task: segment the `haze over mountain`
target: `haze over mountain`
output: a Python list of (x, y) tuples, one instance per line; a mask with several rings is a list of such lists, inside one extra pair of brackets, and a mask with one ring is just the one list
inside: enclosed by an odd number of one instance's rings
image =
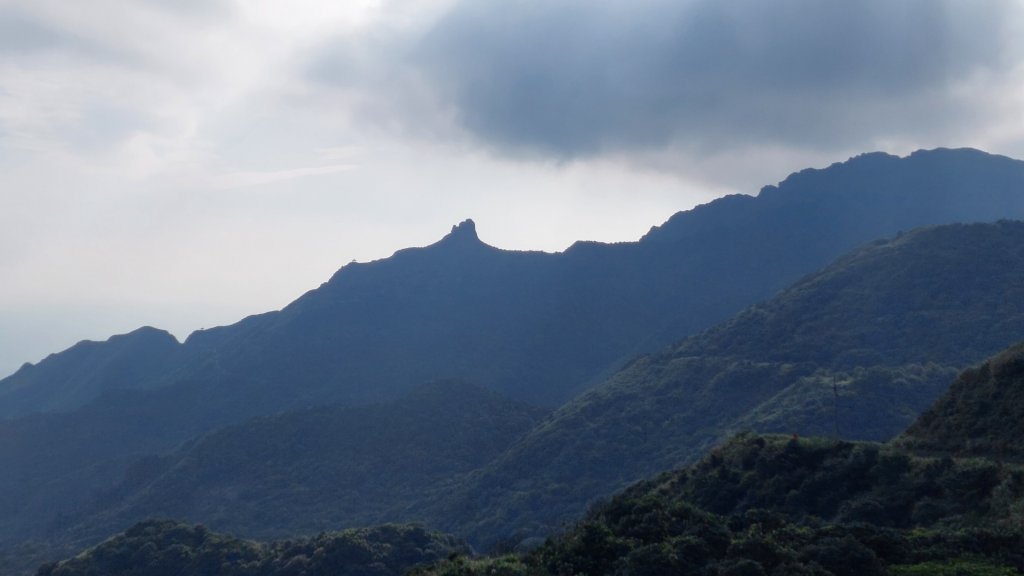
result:
[(753, 192), (793, 171), (879, 148), (902, 155), (918, 149), (958, 143), (1024, 159), (1020, 62), (1024, 61), (1023, 6), (1011, 0), (868, 0), (839, 4), (752, 0), (606, 1), (554, 0), (503, 5), (473, 0), (299, 1), (299, 5), (217, 0), (202, 2), (113, 2), (95, 15), (61, 0), (7, 3), (0, 13), (3, 112), (0, 118), (1, 245), (0, 376), (78, 341), (155, 325), (183, 338), (196, 327), (229, 323), (254, 312), (278, 308), (329, 276), (340, 263), (380, 257), (402, 247), (426, 245), (455, 222), (472, 215), (493, 244), (506, 248), (564, 249), (574, 240), (631, 241), (672, 213), (733, 191)]
[[(836, 423), (846, 439), (885, 439), (899, 432), (946, 389), (960, 367), (1006, 342), (1024, 337), (1024, 298), (1018, 297), (1024, 283), (1024, 223), (1006, 221), (995, 224), (954, 225), (922, 229), (864, 246), (738, 317), (659, 353), (635, 360), (606, 384), (564, 406), (517, 442), (515, 436), (528, 428), (528, 411), (499, 443), (469, 460), (449, 458), (472, 447), (465, 434), (482, 425), (489, 431), (514, 413), (475, 389), (445, 385), (394, 404), (368, 408), (317, 409), (256, 421), (212, 434), (167, 457), (136, 466), (126, 482), (95, 505), (68, 520), (57, 539), (95, 537), (149, 516), (172, 516), (245, 536), (279, 536), (381, 521), (424, 521), (485, 545), (497, 539), (545, 535), (583, 511), (591, 499), (608, 495), (633, 481), (699, 457), (703, 451), (736, 429), (830, 435)], [(832, 383), (839, 387), (838, 412), (832, 394)]]
[[(343, 267), (332, 279), (282, 310), (248, 318), (232, 326), (196, 332), (184, 343), (179, 362), (168, 369), (159, 365), (132, 381), (96, 373), (89, 360), (57, 355), (0, 382), (0, 413), (11, 416), (80, 406), (106, 389), (201, 382), (207, 402), (217, 403), (226, 420), (328, 402), (359, 402), (394, 397), (425, 381), (455, 377), (474, 382), (535, 404), (558, 405), (604, 377), (625, 360), (721, 321), (862, 243), (919, 226), (1024, 217), (1024, 162), (974, 151), (938, 149), (900, 158), (879, 153), (866, 154), (822, 170), (804, 170), (754, 196), (730, 196), (675, 216), (634, 244), (579, 243), (558, 254), (501, 251), (480, 242), (471, 220), (454, 227), (451, 234), (430, 247), (400, 251), (388, 259)], [(30, 387), (38, 397), (31, 402), (17, 399)], [(114, 359), (105, 370), (122, 370)]]
[[(0, 382), (0, 412), (12, 418), (0, 424), (0, 469), (16, 471), (0, 476), (0, 543), (9, 545), (36, 537), (92, 505), (97, 495), (109, 492), (138, 458), (168, 451), (183, 441), (251, 417), (332, 404), (364, 404), (394, 399), (426, 381), (458, 377), (528, 402), (556, 405), (596, 384), (637, 353), (654, 349), (713, 324), (772, 294), (858, 244), (920, 225), (1024, 216), (1024, 163), (976, 151), (939, 149), (902, 158), (870, 153), (824, 169), (802, 171), (755, 197), (730, 196), (676, 216), (635, 243), (614, 244), (579, 243), (559, 254), (502, 251), (481, 243), (469, 221), (432, 246), (400, 251), (387, 260), (345, 266), (329, 281), (280, 311), (252, 317), (231, 326), (199, 332), (152, 358), (153, 372), (132, 371), (150, 361), (116, 354), (120, 339), (53, 356)], [(730, 418), (751, 417), (785, 427), (804, 417), (806, 426), (823, 426), (821, 414), (806, 416), (782, 392), (795, 382), (820, 391), (807, 364), (821, 359), (750, 358), (723, 355), (706, 360), (701, 377), (718, 386), (732, 377), (765, 383), (760, 391), (728, 406), (721, 415), (689, 405), (695, 418), (662, 436), (644, 426), (623, 428), (610, 416), (620, 401), (626, 416), (645, 414), (627, 390), (603, 397), (610, 385), (571, 404), (481, 474), (486, 509), (509, 511), (484, 522), (464, 512), (444, 516), (447, 523), (491, 535), (565, 517), (595, 495), (606, 494), (658, 466), (679, 464), (719, 437)], [(879, 437), (894, 433), (932, 398), (953, 369), (951, 365), (884, 364), (880, 380), (849, 363), (833, 368), (852, 387), (888, 386), (894, 371), (911, 384), (911, 393), (882, 412), (873, 433)], [(496, 473), (515, 463), (532, 462), (539, 474), (509, 494), (493, 490), (520, 472)], [(638, 401), (669, 406), (681, 400), (675, 392), (656, 390)], [(640, 438), (675, 442), (663, 453), (643, 453)], [(554, 454), (572, 453), (568, 446), (587, 446), (570, 465), (552, 464)], [(591, 462), (592, 441), (609, 436), (606, 454)], [(630, 453), (611, 474), (601, 458), (616, 459), (620, 448)], [(653, 357), (634, 362), (623, 374), (641, 374)], [(783, 408), (754, 413), (772, 395)], [(540, 518), (521, 516), (549, 503)], [(642, 453), (650, 458), (636, 469), (631, 462)], [(725, 418), (703, 424), (696, 416)], [(463, 499), (477, 487), (456, 494)]]
[[(1016, 451), (1017, 360), (961, 371), (1021, 337), (1024, 270), (1024, 90), (1024, 3), (1011, 0), (772, 0), (586, 0), (102, 1), (35, 0), (0, 4), (0, 576), (229, 576), (526, 576), (1007, 576), (1024, 573), (1024, 465)], [(539, 551), (496, 559), (470, 557), (467, 548)], [(960, 375), (952, 397), (932, 403)], [(338, 527), (401, 521), (336, 533)], [(930, 405), (934, 414), (907, 428)]]
[(155, 375), (163, 373), (180, 360), (181, 347), (176, 339), (165, 331), (144, 327), (127, 334), (115, 336), (104, 342), (84, 341), (61, 353), (52, 355), (37, 365), (28, 364), (0, 382), (0, 419), (6, 419), (32, 412), (65, 412), (86, 404), (107, 391), (145, 387)]

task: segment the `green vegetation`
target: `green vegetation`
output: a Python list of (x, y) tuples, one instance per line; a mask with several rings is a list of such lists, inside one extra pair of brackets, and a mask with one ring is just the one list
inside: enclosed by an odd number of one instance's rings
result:
[(427, 531), (418, 526), (386, 525), (373, 528), (321, 534), (315, 537), (283, 541), (266, 544), (242, 540), (210, 531), (201, 525), (192, 526), (170, 521), (148, 521), (134, 526), (125, 532), (69, 560), (45, 565), (36, 572), (38, 576), (218, 576), (398, 576), (418, 565), (436, 562), (451, 555), (466, 552), (467, 547), (451, 537)]
[(890, 572), (891, 576), (1013, 576), (1020, 573), (1010, 566), (1001, 566), (982, 561), (957, 559), (950, 561), (932, 561), (909, 565), (896, 565), (891, 567)]
[(1024, 222), (1002, 221), (991, 225), (955, 225), (919, 230), (885, 241), (878, 241), (847, 254), (822, 271), (810, 275), (778, 295), (695, 338), (686, 339), (668, 354), (675, 358), (693, 355), (728, 356), (784, 363), (825, 363), (840, 370), (858, 366), (898, 366), (937, 358), (950, 365), (971, 365), (1019, 338), (1024, 316), (1019, 303), (1024, 297), (1024, 270), (1019, 266), (1024, 259)]
[[(0, 382), (0, 440), (0, 481), (0, 558), (93, 541), (133, 521), (156, 514), (175, 515), (248, 536), (279, 537), (371, 522), (421, 520), (484, 544), (511, 548), (579, 517), (591, 502), (659, 471), (694, 462), (711, 447), (738, 431), (834, 435), (847, 440), (884, 440), (903, 429), (947, 386), (954, 373), (1024, 334), (1024, 225), (1011, 222), (917, 230), (861, 248), (729, 322), (626, 365), (601, 387), (591, 387), (637, 351), (650, 350), (719, 321), (866, 240), (927, 224), (1019, 215), (1024, 163), (967, 150), (937, 150), (901, 159), (874, 153), (829, 168), (801, 172), (754, 198), (733, 196), (676, 216), (635, 244), (578, 243), (561, 254), (506, 252), (482, 244), (468, 221), (432, 247), (400, 251), (387, 260), (346, 266), (332, 279), (279, 312), (250, 317), (233, 326), (194, 333), (184, 345), (155, 330), (99, 345), (80, 345)], [(455, 376), (550, 406), (591, 388), (534, 427), (539, 415), (523, 407), (478, 410), (456, 394), (433, 406), (449, 407), (430, 416), (390, 403), (422, 382)], [(971, 442), (954, 446), (942, 424), (906, 438), (921, 457), (938, 448), (966, 455), (1012, 452), (1022, 434), (1003, 438), (988, 421), (1018, 400), (1003, 396), (949, 430), (971, 430)], [(872, 513), (890, 493), (849, 491), (846, 510), (816, 501), (814, 512), (841, 524)], [(918, 516), (973, 526), (971, 516), (910, 492), (902, 495)], [(707, 565), (722, 573), (757, 572), (750, 558), (728, 557)], [(1020, 509), (1013, 483), (997, 473), (1010, 525)], [(916, 556), (897, 566), (916, 571), (935, 559)], [(727, 525), (742, 512), (706, 506)], [(791, 560), (814, 572), (797, 542)], [(973, 486), (970, 474), (995, 474), (981, 465), (956, 481)], [(771, 494), (738, 487), (784, 510)], [(125, 345), (133, 342), (154, 353), (151, 359)], [(513, 570), (521, 560), (511, 556), (501, 570)], [(24, 416), (54, 409), (69, 413)], [(965, 556), (962, 566), (985, 564)]]
[[(0, 470), (17, 470), (0, 476), (0, 549), (57, 538), (84, 513), (106, 503), (119, 484), (149, 478), (136, 463), (158, 467), (161, 456), (192, 440), (252, 418), (341, 404), (353, 406), (394, 400), (424, 382), (457, 377), (535, 404), (556, 406), (603, 381), (628, 359), (706, 328), (771, 295), (864, 242), (920, 226), (1024, 216), (1020, 200), (1024, 163), (974, 150), (932, 150), (902, 158), (872, 153), (820, 170), (804, 170), (754, 197), (733, 195), (678, 214), (637, 242), (611, 245), (583, 241), (558, 254), (498, 250), (481, 242), (469, 221), (432, 246), (399, 251), (388, 259), (344, 266), (333, 278), (279, 311), (249, 317), (233, 325), (195, 332), (181, 346), (165, 335), (150, 350), (168, 354), (120, 354), (117, 342), (73, 347), (0, 382), (0, 429)], [(845, 437), (881, 439), (903, 427), (946, 382), (940, 375), (987, 343), (949, 347), (940, 335), (929, 357), (884, 365), (853, 338), (846, 359), (751, 357), (742, 346), (702, 356), (727, 372), (708, 389), (682, 372), (669, 390), (634, 388), (618, 399), (610, 395), (581, 399), (584, 409), (570, 408), (496, 469), (480, 473), (481, 486), (452, 487), (452, 508), (432, 498), (430, 516), (484, 541), (511, 534), (538, 535), (583, 511), (585, 504), (651, 472), (691, 461), (712, 443), (736, 429), (817, 431), (831, 429), (827, 394), (812, 401), (808, 417), (803, 394), (836, 375), (851, 406), (841, 417), (857, 417), (839, 428)], [(954, 293), (963, 278), (971, 291), (1001, 254), (980, 252), (959, 272), (925, 274), (915, 283), (897, 274), (899, 288), (938, 297), (933, 286), (950, 282)], [(929, 336), (945, 329), (998, 338), (1004, 327), (929, 323), (929, 310), (906, 300), (896, 311), (914, 330), (903, 335), (929, 349)], [(845, 334), (850, 325), (829, 327), (805, 315), (809, 332), (800, 345)], [(743, 398), (740, 406), (758, 411), (752, 417), (703, 399), (688, 408), (688, 396)], [(861, 386), (899, 401), (860, 406)], [(855, 291), (839, 295), (857, 311), (856, 291), (875, 288), (854, 284)], [(876, 416), (869, 429), (854, 428), (866, 413)], [(561, 462), (582, 455), (579, 468), (550, 459), (562, 452)], [(623, 419), (609, 415), (622, 400)], [(563, 426), (579, 431), (543, 436)], [(51, 410), (75, 410), (69, 413), (25, 416)], [(894, 376), (870, 376), (879, 366)], [(828, 318), (843, 319), (842, 310), (830, 310)], [(655, 406), (628, 407), (636, 399)], [(225, 517), (236, 501), (225, 500)], [(595, 453), (608, 448), (609, 459)]]
[[(997, 387), (1007, 399), (1024, 390), (1024, 345), (1017, 345), (964, 374), (929, 413), (896, 442), (888, 444), (743, 433), (718, 446), (693, 465), (648, 479), (597, 505), (569, 529), (527, 552), (473, 558), (466, 547), (450, 537), (407, 526), (386, 526), (266, 544), (245, 541), (174, 522), (146, 522), (70, 560), (41, 567), (36, 576), (146, 575), (307, 576), (411, 574), (415, 576), (602, 576), (674, 574), (700, 576), (787, 575), (838, 576), (1007, 576), (1024, 572), (1024, 468), (1015, 444), (999, 443), (1010, 461), (952, 454), (975, 430), (963, 427)], [(480, 392), (448, 382), (425, 389), (408, 401), (418, 407)], [(1016, 422), (1024, 415), (1024, 404), (1017, 403), (984, 421), (989, 430), (1002, 430), (1000, 419)], [(927, 437), (921, 431), (938, 431), (946, 452), (933, 441), (929, 455), (906, 450)]]
[[(635, 484), (609, 501), (594, 505), (586, 516), (571, 528), (528, 553), (490, 558), (453, 558), (416, 572), (421, 576), (472, 576), (499, 573), (514, 576), (623, 575), (627, 574), (717, 576), (725, 575), (908, 576), (1007, 576), (1024, 572), (1024, 454), (1015, 427), (1024, 417), (1024, 403), (1014, 402), (1024, 391), (1024, 344), (1009, 348), (963, 374), (954, 386), (898, 440), (884, 444), (777, 435), (740, 434), (713, 449), (696, 464)], [(998, 459), (953, 454), (998, 446)], [(985, 408), (993, 400), (1007, 405), (1005, 409)], [(979, 429), (990, 433), (971, 443)]]
[(542, 419), (545, 411), (516, 402), (484, 389), (454, 380), (424, 385), (403, 399), (371, 406), (320, 408), (256, 420), (212, 433), (163, 458), (144, 461), (129, 471), (127, 481), (72, 524), (64, 531), (78, 539), (98, 538), (145, 518), (164, 517), (185, 519), (247, 538), (280, 538), (385, 522), (419, 520), (418, 506), (441, 497), (460, 476), (492, 460)]
[(964, 372), (941, 398), (911, 426), (899, 440), (902, 445), (919, 450), (988, 455), (995, 457), (1019, 457), (1024, 454), (1024, 366), (1024, 343), (1005, 351), (978, 367)]
[[(405, 401), (362, 407), (311, 409), (253, 421), (209, 434), (170, 455), (137, 461), (116, 489), (60, 518), (47, 541), (58, 546), (70, 541), (93, 542), (122, 526), (153, 516), (182, 518), (247, 537), (273, 538), (390, 521), (419, 521), (466, 538), (482, 549), (544, 536), (581, 515), (593, 501), (661, 471), (690, 463), (729, 435), (745, 429), (800, 435), (832, 435), (837, 426), (842, 439), (885, 440), (903, 429), (945, 389), (967, 357), (1001, 339), (1012, 340), (1024, 332), (1024, 299), (1017, 294), (1024, 282), (1024, 224), (1005, 222), (992, 225), (952, 226), (911, 232), (891, 241), (872, 244), (724, 325), (656, 354), (635, 359), (604, 384), (541, 420), (539, 412), (470, 387), (440, 386)], [(85, 461), (94, 456), (58, 442), (43, 432), (23, 437)], [(960, 269), (981, 278), (932, 292), (931, 282), (948, 284)], [(14, 491), (1, 493), (11, 507), (22, 506), (25, 499)], [(917, 514), (951, 514), (926, 501)], [(860, 514), (881, 503), (870, 501), (849, 503)], [(81, 424), (84, 434), (96, 434), (86, 418)], [(37, 507), (55, 505), (39, 498)], [(90, 446), (103, 447), (94, 435)], [(728, 354), (733, 347), (747, 356)]]
[(1024, 518), (1020, 511), (1024, 498), (1024, 468), (982, 460), (915, 457), (897, 448), (874, 444), (743, 434), (720, 446), (693, 467), (665, 474), (634, 486), (605, 503), (597, 505), (577, 525), (528, 554), (494, 558), (454, 558), (417, 573), (434, 576), (467, 576), (493, 574), (544, 576), (647, 574), (709, 575), (750, 574), (864, 576), (890, 574), (1015, 574), (1024, 567)]
[(714, 445), (740, 430), (832, 437), (837, 427), (842, 439), (884, 441), (901, 432), (945, 390), (958, 372), (1024, 336), (1024, 222), (1004, 222), (988, 225), (956, 225), (915, 231), (864, 247), (722, 325), (661, 352), (633, 360), (606, 383), (562, 407), (502, 456), (469, 477), (434, 513), (444, 530), (466, 535), (483, 548), (500, 537), (538, 537), (584, 513), (589, 503), (655, 473), (693, 462)]

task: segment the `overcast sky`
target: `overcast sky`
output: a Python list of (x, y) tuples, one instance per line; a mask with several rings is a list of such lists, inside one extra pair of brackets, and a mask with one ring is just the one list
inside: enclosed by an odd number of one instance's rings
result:
[(767, 0), (288, 0), (0, 0), (0, 376), (85, 338), (99, 340), (146, 324), (166, 328), (182, 338), (194, 329), (230, 323), (246, 315), (280, 308), (351, 260), (380, 259), (403, 247), (430, 244), (464, 218), (473, 218), (483, 241), (505, 249), (563, 250), (575, 240), (632, 241), (673, 213), (728, 193), (752, 193), (800, 168), (825, 165), (873, 149), (903, 154), (919, 148), (968, 146), (1024, 158), (1024, 3), (1008, 0), (865, 0), (861, 1)]

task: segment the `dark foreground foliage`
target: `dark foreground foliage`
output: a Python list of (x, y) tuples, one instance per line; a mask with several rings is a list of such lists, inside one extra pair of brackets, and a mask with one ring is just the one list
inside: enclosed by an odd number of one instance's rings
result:
[(137, 525), (120, 535), (70, 560), (45, 565), (38, 570), (37, 576), (292, 576), (397, 576), (420, 564), (436, 562), (467, 549), (453, 537), (427, 531), (417, 526), (394, 525), (324, 534), (311, 538), (262, 544), (212, 532), (200, 525), (193, 526), (170, 521), (148, 521)]
[(976, 368), (964, 372), (944, 395), (906, 431), (899, 441), (902, 445), (919, 450), (940, 451), (968, 454), (987, 455), (998, 458), (1018, 458), (1024, 454), (1024, 344), (1019, 344), (998, 355)]
[(524, 555), (484, 559), (453, 558), (417, 574), (437, 576), (470, 576), (480, 574), (532, 575), (788, 575), (849, 576), (933, 574), (982, 575), (1017, 574), (1024, 566), (1024, 468), (981, 459), (923, 458), (883, 445), (747, 435), (734, 438), (691, 468), (665, 474), (635, 486), (606, 503), (597, 506), (571, 530)]

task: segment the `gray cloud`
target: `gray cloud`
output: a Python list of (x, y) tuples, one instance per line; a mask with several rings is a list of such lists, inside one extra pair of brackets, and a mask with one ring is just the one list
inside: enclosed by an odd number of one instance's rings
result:
[[(937, 0), (822, 2), (811, 0), (696, 0), (684, 2), (666, 0), (591, 2), (575, 0), (509, 2), (474, 0), (458, 3), (427, 34), (402, 48), (402, 57), (443, 102), (453, 106), (457, 121), (479, 140), (503, 151), (569, 158), (676, 145), (707, 152), (758, 144), (846, 148), (866, 138), (880, 139), (916, 134), (954, 134), (962, 122), (979, 120), (969, 109), (978, 101), (965, 101), (955, 88), (979, 71), (1003, 72), (1016, 62), (1008, 47), (1012, 35), (1003, 26), (1017, 6), (1010, 1), (986, 0), (971, 3)], [(317, 72), (353, 75), (352, 61), (334, 55)], [(394, 63), (372, 62), (384, 68)]]
[(10, 10), (0, 10), (0, 53), (14, 53), (35, 51), (65, 45), (67, 39), (57, 32), (34, 20), (21, 13)]
[(167, 14), (193, 21), (222, 21), (238, 13), (238, 6), (228, 0), (136, 0), (136, 2), (162, 11)]
[(53, 24), (28, 13), (9, 8), (0, 8), (0, 55), (13, 56), (24, 56), (45, 52), (64, 51), (92, 57), (109, 58), (113, 55), (96, 44), (68, 31), (61, 29)]

